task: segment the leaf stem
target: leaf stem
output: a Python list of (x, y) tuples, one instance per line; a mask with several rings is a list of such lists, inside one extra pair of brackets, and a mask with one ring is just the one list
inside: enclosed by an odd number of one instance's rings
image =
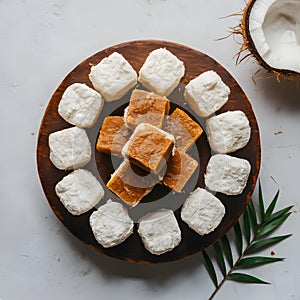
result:
[[(238, 268), (237, 266), (239, 263), (244, 257), (249, 247), (256, 241), (257, 237), (257, 233), (255, 233), (253, 237), (249, 243), (248, 242), (247, 246), (239, 256), (232, 267), (231, 267), (227, 273), (220, 282), (219, 282), (214, 291), (210, 296), (208, 299), (208, 300), (212, 300), (217, 293), (225, 282), (225, 281), (229, 279), (229, 275), (236, 269)], [(260, 229), (261, 224), (258, 224), (258, 225)], [(258, 231), (259, 233), (259, 228)]]

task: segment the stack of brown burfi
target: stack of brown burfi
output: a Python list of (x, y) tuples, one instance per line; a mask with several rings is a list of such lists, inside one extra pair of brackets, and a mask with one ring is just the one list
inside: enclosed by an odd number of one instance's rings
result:
[(126, 159), (119, 167), (112, 176), (108, 183), (107, 182), (107, 187), (126, 203), (131, 206), (135, 206), (139, 201), (151, 191), (153, 187), (157, 182), (156, 178), (154, 177), (146, 171), (132, 164)]
[(133, 163), (142, 168), (155, 174), (159, 174), (162, 169), (171, 155), (174, 147), (174, 137), (171, 135), (156, 127), (146, 123), (140, 123), (136, 128), (129, 140), (126, 144), (123, 149), (123, 155), (127, 158)]
[(184, 187), (195, 171), (198, 166), (198, 162), (187, 154), (179, 150), (176, 150), (174, 155), (168, 160), (167, 165), (167, 170), (162, 182), (164, 185), (173, 190), (180, 193)]
[(130, 133), (128, 129), (124, 123), (123, 117), (119, 116), (109, 116), (104, 119), (103, 123), (97, 142), (96, 147), (97, 151), (102, 152), (120, 157), (122, 157), (121, 151), (124, 146), (129, 139)]
[(187, 115), (182, 109), (176, 108), (170, 116), (166, 118), (163, 126), (163, 130), (171, 134), (175, 137), (175, 144), (176, 148), (184, 152), (188, 150), (202, 134), (203, 130), (200, 125)]
[(134, 90), (132, 93), (129, 104), (125, 112), (124, 118), (127, 126), (133, 130), (137, 126), (141, 123), (147, 123), (157, 127), (161, 129), (165, 116), (169, 113), (170, 105), (170, 101), (165, 97), (163, 97), (152, 92), (148, 92), (143, 90)]
[(178, 108), (176, 108), (172, 114), (164, 121), (163, 129), (171, 134), (175, 136), (175, 143), (176, 149), (175, 155), (170, 158), (167, 165), (167, 170), (162, 181), (164, 185), (173, 190), (177, 192), (181, 192), (183, 188), (191, 177), (195, 171), (199, 163), (191, 157), (185, 153), (195, 142), (201, 135), (203, 131), (200, 125), (188, 116), (185, 112)]
[(112, 116), (105, 118), (99, 136), (96, 147), (98, 151), (113, 155), (122, 156), (126, 159), (112, 176), (106, 186), (126, 203), (131, 206), (135, 206), (138, 202), (152, 190), (153, 186), (161, 181), (167, 187), (176, 192), (182, 192), (184, 187), (195, 171), (198, 166), (198, 162), (185, 153), (199, 137), (202, 133), (202, 128), (183, 111), (177, 108), (169, 117), (170, 103), (168, 99), (150, 92), (135, 89), (132, 93), (129, 104), (124, 113), (124, 118), (121, 116)]

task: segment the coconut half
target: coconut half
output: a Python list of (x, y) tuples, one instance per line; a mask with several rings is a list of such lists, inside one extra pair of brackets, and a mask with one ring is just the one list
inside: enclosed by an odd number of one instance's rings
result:
[(244, 11), (242, 21), (239, 27), (234, 33), (242, 33), (244, 41), (241, 51), (248, 50), (264, 68), (273, 73), (278, 77), (281, 75), (288, 77), (300, 76), (300, 0), (250, 0)]

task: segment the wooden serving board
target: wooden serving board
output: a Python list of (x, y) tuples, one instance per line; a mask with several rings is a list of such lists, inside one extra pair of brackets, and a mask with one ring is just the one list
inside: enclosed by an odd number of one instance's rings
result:
[[(261, 151), (258, 125), (250, 103), (243, 91), (234, 78), (218, 63), (207, 55), (183, 45), (165, 41), (147, 40), (128, 42), (113, 46), (99, 52), (85, 60), (66, 76), (51, 98), (44, 115), (40, 128), (37, 146), (37, 158), (38, 172), (45, 195), (52, 209), (58, 218), (72, 234), (92, 248), (113, 257), (128, 261), (141, 262), (164, 262), (180, 259), (202, 250), (222, 237), (233, 225), (244, 211), (250, 199), (256, 184), (260, 166)], [(55, 185), (66, 175), (71, 172), (56, 169), (49, 159), (49, 153), (48, 138), (50, 133), (73, 126), (63, 120), (58, 114), (57, 110), (62, 94), (68, 86), (76, 82), (85, 83), (92, 88), (88, 77), (90, 66), (95, 64), (115, 51), (121, 53), (133, 67), (138, 72), (149, 53), (153, 50), (162, 47), (166, 48), (184, 62), (186, 72), (180, 84), (168, 98), (172, 101), (171, 111), (178, 107), (182, 108), (193, 118), (200, 123), (205, 131), (205, 119), (197, 117), (185, 102), (183, 97), (184, 85), (204, 71), (215, 70), (232, 91), (229, 100), (216, 114), (234, 110), (242, 110), (247, 116), (250, 122), (251, 130), (251, 138), (246, 147), (230, 155), (246, 159), (251, 163), (251, 171), (246, 188), (239, 196), (229, 196), (219, 193), (215, 194), (222, 202), (226, 209), (226, 215), (217, 229), (212, 233), (201, 237), (189, 228), (180, 218), (180, 212), (181, 206), (188, 194), (198, 186), (204, 187), (204, 175), (207, 163), (212, 153), (204, 133), (189, 153), (199, 161), (200, 166), (181, 194), (172, 193), (163, 186), (157, 186), (134, 208), (128, 210), (135, 222), (140, 216), (161, 207), (173, 209), (182, 232), (182, 240), (179, 246), (172, 251), (159, 256), (153, 255), (145, 249), (140, 238), (137, 233), (137, 224), (135, 224), (135, 231), (127, 240), (118, 246), (106, 249), (96, 242), (89, 224), (89, 217), (92, 211), (86, 213), (80, 216), (73, 216), (64, 208), (55, 192)], [(121, 161), (95, 151), (96, 140), (104, 118), (108, 115), (122, 115), (130, 96), (130, 92), (120, 100), (105, 104), (98, 121), (95, 126), (87, 131), (93, 149), (92, 161), (83, 168), (91, 170), (105, 188), (105, 196), (94, 209), (103, 204), (109, 199), (120, 201), (105, 185), (113, 171)]]

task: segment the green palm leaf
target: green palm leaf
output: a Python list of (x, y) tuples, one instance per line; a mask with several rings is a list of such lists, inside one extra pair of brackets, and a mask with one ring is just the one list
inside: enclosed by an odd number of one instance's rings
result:
[(261, 238), (266, 235), (273, 231), (274, 230), (278, 227), (288, 218), (291, 213), (288, 213), (284, 215), (272, 221), (272, 222), (265, 225), (259, 230), (257, 234), (257, 238)]
[(231, 248), (230, 243), (228, 239), (227, 235), (224, 235), (221, 240), (222, 240), (223, 250), (224, 248), (224, 253), (231, 268), (232, 266), (233, 268), (233, 257)]
[(243, 240), (241, 227), (239, 222), (236, 222), (234, 226), (234, 231), (235, 233), (237, 246), (239, 255), (242, 255), (243, 247)]
[(226, 269), (223, 253), (220, 245), (218, 241), (213, 245), (213, 246), (217, 255), (218, 263), (220, 268), (223, 275), (224, 276), (226, 276)]
[(279, 218), (283, 215), (290, 211), (293, 206), (289, 206), (285, 208), (280, 210), (277, 212), (271, 215), (267, 218), (265, 220), (263, 223), (263, 225), (267, 224)]
[(232, 280), (242, 282), (249, 283), (266, 284), (271, 284), (267, 282), (253, 276), (247, 274), (241, 273), (232, 273), (228, 275), (228, 278)]
[(264, 202), (263, 197), (262, 189), (260, 179), (259, 181), (259, 204), (260, 210), (261, 222), (264, 222), (265, 216)]
[(269, 238), (256, 242), (252, 243), (247, 249), (244, 254), (248, 254), (253, 253), (259, 250), (261, 250), (271, 245), (278, 243), (291, 236), (291, 234), (287, 235), (286, 235)]
[(268, 207), (266, 211), (265, 217), (267, 218), (270, 217), (273, 212), (274, 209), (278, 199), (279, 195), (279, 190), (278, 190), (272, 201)]
[(253, 204), (252, 200), (251, 200), (247, 208), (248, 210), (249, 215), (251, 222), (254, 233), (255, 234), (256, 234), (258, 230), (258, 226), (257, 217), (254, 205)]
[[(273, 211), (278, 201), (279, 194), (278, 190), (265, 212), (265, 208), (261, 184), (259, 181), (258, 196), (258, 200), (259, 210), (256, 209), (252, 199), (243, 214), (242, 219), (242, 224), (238, 221), (234, 224), (235, 242), (237, 247), (238, 257), (234, 260), (231, 245), (227, 235), (225, 235), (213, 245), (216, 255), (216, 266), (218, 266), (224, 278), (219, 283), (213, 261), (210, 258), (205, 250), (202, 251), (206, 267), (213, 282), (216, 287), (209, 299), (213, 299), (217, 292), (226, 280), (232, 280), (246, 283), (269, 284), (269, 283), (261, 279), (245, 273), (236, 272), (237, 269), (243, 269), (258, 266), (264, 264), (268, 264), (284, 260), (284, 258), (278, 257), (254, 256), (249, 256), (249, 254), (257, 252), (271, 245), (277, 244), (291, 236), (291, 234), (266, 238), (265, 236), (269, 234), (280, 226), (291, 214), (292, 205), (275, 212)], [(228, 262), (228, 270), (226, 270), (225, 256)], [(245, 240), (247, 244), (244, 251), (243, 240)], [(261, 222), (259, 223), (259, 217)]]
[(254, 256), (252, 257), (247, 257), (240, 260), (236, 265), (236, 266), (241, 267), (250, 267), (263, 264), (271, 263), (284, 260), (284, 258), (268, 257), (258, 256)]
[(243, 215), (244, 228), (245, 232), (245, 236), (247, 243), (248, 244), (249, 244), (251, 236), (251, 232), (249, 218), (248, 210), (245, 210), (244, 214)]
[(210, 258), (205, 250), (202, 251), (203, 259), (204, 257), (206, 267), (209, 274), (213, 282), (216, 287), (218, 286), (218, 282), (215, 270), (212, 262)]

